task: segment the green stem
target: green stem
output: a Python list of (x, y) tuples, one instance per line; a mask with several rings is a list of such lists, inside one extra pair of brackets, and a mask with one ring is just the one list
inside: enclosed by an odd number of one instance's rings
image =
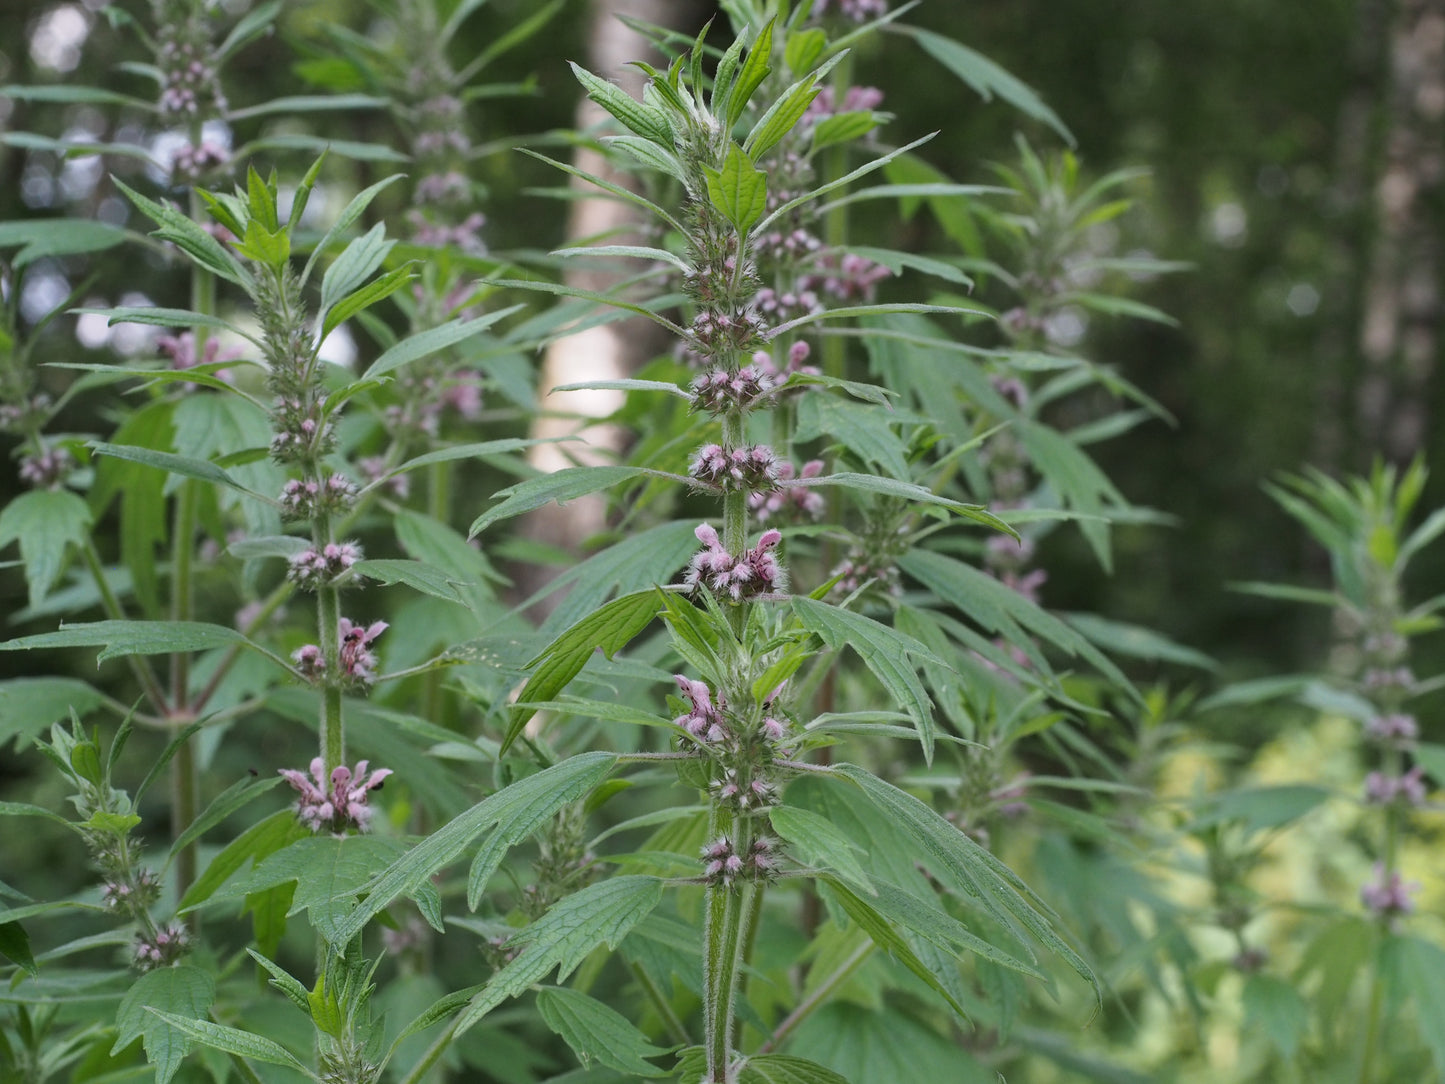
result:
[[(197, 509), (197, 493), (194, 481), (183, 481), (177, 495), (173, 523), (173, 539), (171, 618), (172, 622), (187, 622), (193, 617), (193, 564)], [(189, 655), (183, 652), (174, 654), (170, 658), (171, 670), (172, 702), (179, 708), (188, 703)]]
[(873, 941), (866, 941), (851, 953), (835, 971), (826, 977), (778, 1026), (772, 1035), (757, 1050), (757, 1054), (765, 1054), (775, 1049), (835, 991), (867, 958), (875, 948)]
[(652, 978), (641, 965), (628, 961), (627, 966), (652, 1005), (656, 1010), (671, 1038), (680, 1045), (686, 1046), (692, 1045), (692, 1039), (685, 1026)]
[[(746, 918), (756, 886), (745, 883), (737, 886), (711, 885), (707, 888), (706, 973), (704, 978), (705, 1000), (704, 1010), (707, 1084), (727, 1084), (737, 986), (746, 936)], [(751, 823), (745, 818), (738, 818), (734, 823), (733, 846), (735, 855), (746, 856), (751, 848)]]
[[(170, 763), (171, 809), (171, 831), (173, 839), (177, 839), (196, 819), (199, 809), (199, 774), (194, 736), (179, 746)], [(196, 878), (198, 867), (198, 842), (194, 840), (177, 853), (174, 868), (174, 881), (177, 898), (183, 897)], [(193, 910), (184, 917), (192, 932), (196, 929), (199, 913)]]
[(418, 1084), (445, 1051), (452, 1041), (458, 1021), (454, 1019), (433, 1042), (406, 1074), (400, 1079), (399, 1084)]
[[(450, 499), (451, 463), (434, 463), (428, 470), (428, 511), (432, 518), (444, 523), (449, 520), (448, 511)], [(423, 686), (423, 718), (438, 725), (445, 725), (443, 719), (443, 673), (438, 669), (428, 673)]]
[[(81, 550), (87, 566), (97, 586), (105, 613), (114, 620), (122, 620), (126, 617), (124, 611), (105, 578), (103, 566), (93, 540), (88, 537)], [(133, 672), (151, 704), (155, 714), (164, 718), (169, 716), (171, 709), (160, 681), (146, 656), (127, 656)]]

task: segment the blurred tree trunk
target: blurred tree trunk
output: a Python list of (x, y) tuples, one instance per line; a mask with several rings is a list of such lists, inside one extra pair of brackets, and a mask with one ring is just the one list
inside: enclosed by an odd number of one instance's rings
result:
[[(662, 346), (653, 324), (638, 318), (586, 330), (554, 342), (545, 353), (538, 390), (544, 413), (534, 424), (532, 436), (546, 438), (581, 436), (587, 443), (539, 444), (531, 455), (531, 463), (541, 471), (554, 471), (578, 462), (588, 464), (612, 462), (625, 441), (619, 429), (587, 420), (605, 418), (622, 405), (622, 393), (603, 390), (554, 394), (551, 389), (561, 385), (623, 378)], [(588, 69), (617, 83), (633, 95), (640, 95), (643, 76), (625, 64), (641, 58), (661, 63), (647, 39), (619, 20), (623, 15), (660, 25), (679, 26), (691, 16), (693, 3), (674, 0), (593, 0)], [(521, 526), (523, 536), (576, 553), (584, 541), (605, 528), (606, 497), (595, 495), (536, 510)], [(626, 234), (642, 224), (638, 209), (617, 199), (592, 197), (572, 201), (567, 236), (572, 244), (605, 234), (615, 243), (639, 242)], [(585, 146), (576, 149), (574, 165), (619, 185), (630, 186), (631, 178), (614, 170), (600, 152)], [(566, 282), (578, 288), (605, 293), (616, 282), (618, 274), (588, 269), (568, 271)], [(533, 565), (515, 571), (523, 598), (542, 587), (554, 575), (549, 567)], [(601, 123), (606, 114), (580, 92), (574, 127), (583, 133)], [(591, 186), (575, 177), (569, 182), (576, 191), (596, 193)]]
[(1354, 404), (1359, 435), (1365, 446), (1399, 461), (1420, 451), (1429, 418), (1425, 390), (1436, 367), (1440, 347), (1442, 194), (1445, 190), (1445, 34), (1445, 0), (1399, 0), (1389, 32), (1389, 81), (1383, 119), (1383, 156), (1374, 193), (1375, 228), (1364, 285), (1359, 345), (1363, 366)]

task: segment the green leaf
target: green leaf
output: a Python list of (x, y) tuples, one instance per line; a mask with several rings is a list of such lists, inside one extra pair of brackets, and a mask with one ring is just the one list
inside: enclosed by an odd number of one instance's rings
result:
[(326, 311), (321, 333), (323, 338), (343, 322), (393, 294), (412, 281), (416, 274), (410, 265), (396, 268), (340, 299)]
[(26, 492), (12, 499), (0, 513), (0, 549), (17, 540), (25, 571), (30, 606), (38, 607), (61, 574), (69, 545), (83, 546), (87, 542), (92, 519), (90, 509), (82, 498), (66, 490), (37, 489)]
[(918, 641), (863, 615), (805, 597), (794, 597), (791, 604), (803, 625), (836, 651), (851, 646), (887, 690), (900, 708), (910, 715), (918, 732), (926, 760), (931, 763), (936, 730), (930, 700), (911, 659), (946, 665)]
[(280, 113), (304, 116), (317, 111), (360, 109), (385, 109), (391, 105), (390, 99), (360, 94), (337, 94), (333, 95), (308, 95), (281, 97), (253, 106), (230, 112), (227, 116), (228, 121)]
[[(609, 659), (626, 645), (652, 621), (659, 611), (660, 603), (656, 591), (648, 589), (619, 597), (603, 605), (565, 631), (527, 666), (535, 670), (517, 697), (522, 704), (554, 700), (581, 670), (599, 647)], [(504, 754), (535, 713), (535, 708), (513, 706), (500, 752)]]
[(72, 104), (97, 104), (126, 106), (150, 112), (155, 112), (155, 103), (92, 86), (74, 85), (39, 85), (29, 86), (12, 84), (0, 88), (0, 96), (26, 101)]
[(1206, 670), (1217, 670), (1217, 664), (1209, 656), (1180, 644), (1150, 629), (1136, 625), (1108, 620), (1089, 613), (1069, 613), (1060, 615), (1066, 622), (1099, 647), (1120, 655), (1149, 660), (1174, 663)]
[(854, 111), (835, 114), (819, 122), (813, 130), (812, 149), (814, 153), (825, 147), (851, 141), (862, 137), (878, 127), (878, 120), (871, 111)]
[(313, 271), (315, 265), (326, 250), (352, 226), (381, 191), (402, 178), (405, 174), (397, 173), (389, 176), (371, 185), (353, 197), (317, 245), (308, 259), (301, 276), (301, 286), (305, 285)]
[(176, 654), (202, 651), (221, 646), (240, 645), (255, 648), (254, 644), (232, 628), (196, 622), (183, 622), (106, 620), (96, 622), (62, 625), (59, 631), (28, 636), (0, 643), (0, 651), (28, 650), (42, 648), (101, 647), (97, 663), (130, 655)]
[(748, 155), (735, 144), (730, 144), (728, 153), (720, 170), (709, 166), (704, 166), (710, 203), (733, 225), (740, 235), (746, 235), (752, 226), (762, 218), (767, 206), (767, 174), (756, 168)]
[(1243, 1015), (1248, 1027), (1262, 1031), (1277, 1048), (1286, 1061), (1292, 1061), (1309, 1024), (1310, 1014), (1308, 1006), (1290, 983), (1267, 974), (1254, 974), (1246, 980), (1242, 997)]
[(186, 477), (224, 486), (264, 502), (274, 503), (271, 499), (246, 487), (224, 469), (209, 461), (135, 446), (111, 444), (95, 441), (88, 445), (98, 454), (126, 460)]
[(219, 824), (233, 813), (244, 807), (257, 797), (281, 782), (280, 777), (266, 778), (251, 778), (247, 777), (237, 781), (218, 795), (200, 816), (195, 819), (173, 843), (170, 852), (171, 859), (181, 850)]
[(456, 320), (406, 338), (384, 352), (365, 372), (363, 379), (374, 380), (418, 360), (466, 341), (506, 317), (520, 310), (523, 306), (519, 304), (470, 320)]
[(1081, 634), (1001, 582), (963, 562), (931, 551), (916, 549), (903, 556), (899, 562), (900, 567), (943, 599), (956, 606), (986, 630), (1031, 653), (1031, 657), (1047, 672), (1047, 665), (1036, 650), (1031, 650), (1029, 636), (1039, 636), (1070, 655), (1082, 658), (1136, 698), (1138, 694), (1120, 670)]
[(361, 560), (352, 567), (355, 574), (387, 585), (401, 583), (427, 595), (468, 606), (467, 600), (457, 589), (457, 584), (447, 572), (420, 561), (395, 559)]
[(661, 109), (636, 100), (619, 88), (574, 63), (568, 62), (575, 76), (585, 89), (588, 97), (633, 132), (659, 146), (670, 150), (673, 146), (672, 131), (665, 113)]
[(251, 338), (226, 320), (215, 316), (186, 310), (154, 306), (130, 307), (84, 307), (71, 310), (77, 314), (89, 314), (107, 316), (108, 327), (123, 323), (128, 323), (186, 329), (202, 326), (224, 330), (242, 337)]
[(178, 911), (184, 912), (206, 901), (232, 876), (249, 862), (259, 861), (294, 842), (310, 837), (310, 833), (298, 820), (294, 812), (288, 809), (276, 813), (249, 828), (219, 852), (210, 862), (200, 876), (190, 887), (178, 905)]
[(212, 63), (219, 65), (250, 42), (268, 31), (281, 13), (283, 4), (281, 0), (270, 0), (253, 9), (237, 22), (217, 48)]
[(739, 70), (726, 102), (726, 117), (725, 132), (731, 132), (744, 112), (752, 95), (772, 71), (770, 64), (775, 22), (774, 17), (763, 27), (748, 53)]
[(896, 414), (867, 405), (848, 401), (835, 396), (811, 395), (802, 398), (798, 405), (798, 423), (795, 438), (800, 443), (820, 438), (838, 441), (857, 455), (866, 465), (878, 468), (885, 475), (904, 478), (910, 473), (904, 445), (892, 428), (898, 419)]
[(213, 1023), (207, 1020), (183, 1017), (148, 1006), (145, 1010), (193, 1041), (208, 1047), (249, 1060), (289, 1067), (314, 1080), (318, 1079), (296, 1056), (274, 1041), (239, 1029)]
[(856, 490), (876, 493), (949, 509), (959, 515), (1007, 534), (1018, 540), (1018, 534), (1013, 528), (980, 505), (969, 505), (942, 496), (921, 485), (878, 475), (841, 472), (810, 479), (809, 486), (837, 485)]
[(215, 985), (210, 975), (199, 968), (184, 964), (145, 972), (131, 983), (116, 1012), (116, 1039), (111, 1050), (112, 1056), (118, 1054), (138, 1038), (142, 1038), (147, 1059), (155, 1069), (156, 1084), (167, 1084), (174, 1077), (191, 1046), (189, 1035), (149, 1010), (158, 1010), (192, 1022), (205, 1019), (215, 996)]
[(159, 227), (154, 233), (156, 237), (173, 242), (204, 268), (224, 279), (248, 290), (252, 284), (252, 277), (249, 271), (210, 234), (178, 210), (151, 200), (130, 188), (118, 179), (112, 178), (116, 186)]
[(562, 987), (545, 987), (537, 994), (536, 1005), (545, 1023), (568, 1044), (587, 1068), (594, 1061), (631, 1076), (652, 1077), (668, 1075), (667, 1071), (650, 1064), (643, 1059), (662, 1055), (667, 1051), (650, 1043), (645, 1035), (613, 1008), (579, 991)]
[(865, 851), (841, 830), (819, 814), (803, 809), (782, 805), (769, 810), (769, 819), (775, 832), (794, 847), (811, 864), (819, 868), (835, 870), (844, 878), (871, 896), (876, 892), (861, 864), (851, 851)]
[(370, 231), (349, 242), (323, 275), (319, 308), (324, 314), (343, 297), (362, 286), (381, 266), (397, 242), (386, 239), (384, 223), (377, 223)]
[(793, 84), (773, 104), (754, 126), (744, 142), (744, 150), (754, 161), (760, 158), (785, 137), (797, 124), (822, 89), (815, 85), (816, 77), (810, 76)]
[(17, 922), (0, 923), (0, 956), (10, 960), (29, 975), (34, 976), (38, 973), (38, 968), (31, 949), (28, 935), (21, 924)]
[(570, 500), (650, 474), (646, 468), (612, 465), (570, 468), (533, 478), (498, 492), (495, 496), (505, 498), (474, 519), (467, 536), (472, 539), (500, 520), (524, 514), (549, 503), (564, 504)]
[(795, 75), (801, 75), (811, 70), (826, 48), (827, 38), (825, 31), (819, 28), (813, 28), (805, 31), (795, 31), (788, 34), (784, 54), (784, 59), (787, 66)]
[(1094, 972), (1080, 955), (1052, 928), (1045, 904), (1013, 871), (922, 802), (860, 767), (840, 763), (833, 772), (856, 783), (873, 805), (917, 846), (930, 873), (984, 907), (998, 921), (1014, 932), (1021, 926), (1062, 959), (1093, 987), (1097, 1005), (1102, 1006), (1102, 990)]
[(556, 968), (561, 982), (601, 943), (615, 949), (630, 930), (649, 915), (662, 899), (662, 880), (646, 876), (620, 876), (592, 884), (559, 901), (537, 921), (515, 934), (509, 944), (521, 947), (520, 955), (497, 972), (461, 1013), (454, 1027), (454, 1036), (460, 1036), (504, 1000), (521, 994)]
[(1438, 1072), (1445, 1073), (1445, 953), (1437, 944), (1417, 937), (1390, 935), (1381, 943), (1379, 958), (1380, 971), (1388, 984), (1414, 1006), (1420, 1036), (1431, 1051)]
[(895, 25), (889, 29), (913, 37), (923, 49), (955, 74), (987, 102), (996, 95), (1028, 116), (1048, 124), (1072, 146), (1075, 142), (1073, 136), (1054, 111), (1048, 107), (1034, 90), (980, 53), (944, 36), (918, 27)]
[(396, 860), (366, 885), (367, 898), (335, 928), (335, 944), (343, 944), (399, 895), (415, 893), (434, 873), (453, 862), (481, 835), (495, 825), (504, 833), (511, 822), (525, 823), (554, 799), (560, 804), (579, 799), (609, 775), (617, 760), (616, 754), (593, 752), (570, 757), (558, 764), (516, 782), (479, 803), (442, 826)]
[(348, 939), (338, 934), (343, 923), (347, 921), (354, 899), (377, 874), (398, 857), (401, 844), (397, 839), (375, 836), (302, 838), (261, 860), (251, 872), (215, 895), (216, 899), (245, 896), (294, 881), (297, 887), (287, 916), (309, 909), (311, 925), (332, 944), (344, 945)]
[(93, 220), (51, 217), (39, 219), (0, 223), (0, 248), (21, 247), (11, 260), (18, 270), (40, 258), (88, 253), (110, 249), (125, 240), (127, 234), (121, 228)]
[(690, 269), (688, 264), (680, 257), (671, 252), (654, 247), (623, 245), (599, 245), (562, 248), (554, 250), (551, 255), (566, 258), (593, 256), (620, 256), (666, 263), (684, 272)]

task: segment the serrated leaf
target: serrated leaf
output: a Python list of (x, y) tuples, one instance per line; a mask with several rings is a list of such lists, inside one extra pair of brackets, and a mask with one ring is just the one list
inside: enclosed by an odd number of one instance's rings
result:
[(481, 835), (495, 825), (503, 832), (511, 822), (525, 823), (539, 809), (555, 799), (562, 803), (578, 800), (610, 773), (618, 760), (615, 754), (595, 752), (580, 754), (508, 786), (442, 826), (387, 867), (364, 887), (368, 897), (337, 925), (335, 944), (343, 944), (398, 896), (415, 892), (436, 872), (454, 861)]
[(665, 1049), (654, 1046), (641, 1031), (611, 1007), (579, 991), (563, 987), (545, 987), (537, 994), (536, 1005), (545, 1023), (569, 1045), (586, 1067), (594, 1061), (628, 1075), (645, 1078), (668, 1075), (668, 1071), (648, 1063), (643, 1059), (667, 1053)]
[(112, 1055), (118, 1054), (138, 1038), (142, 1038), (147, 1059), (154, 1068), (156, 1084), (166, 1084), (174, 1077), (191, 1046), (190, 1036), (152, 1010), (173, 1014), (178, 1019), (194, 1022), (205, 1018), (215, 996), (215, 984), (210, 975), (196, 967), (182, 964), (151, 971), (141, 975), (130, 984), (116, 1012), (116, 1039), (111, 1050)]
[(746, 235), (752, 226), (762, 218), (767, 206), (767, 174), (756, 168), (747, 154), (735, 144), (731, 144), (721, 169), (704, 166), (710, 202), (735, 228), (740, 235)]
[(222, 468), (209, 461), (135, 446), (110, 444), (96, 441), (89, 445), (98, 454), (126, 460), (174, 474), (224, 486), (263, 502), (272, 503), (271, 499), (248, 488)]
[(369, 186), (353, 197), (317, 245), (308, 259), (301, 276), (301, 283), (303, 287), (309, 279), (317, 262), (335, 240), (341, 237), (356, 221), (371, 203), (383, 190), (402, 178), (405, 174), (395, 173)]
[(58, 631), (24, 637), (0, 643), (0, 651), (28, 650), (40, 648), (101, 647), (97, 663), (129, 655), (175, 654), (200, 651), (236, 644), (255, 648), (254, 644), (234, 629), (223, 626), (194, 622), (160, 622), (109, 620), (96, 622), (64, 625)]
[(1007, 928), (1020, 934), (1020, 926), (1064, 961), (1092, 986), (1099, 1007), (1102, 1003), (1102, 989), (1090, 965), (1053, 929), (1045, 904), (1011, 869), (924, 803), (865, 770), (849, 763), (835, 766), (834, 773), (857, 784), (869, 801), (909, 838), (921, 853), (930, 874), (976, 901)]
[(796, 849), (810, 863), (820, 868), (834, 870), (844, 878), (871, 896), (876, 892), (861, 864), (851, 852), (865, 850), (824, 817), (808, 810), (782, 805), (769, 810), (769, 817), (773, 830)]
[(814, 76), (810, 76), (793, 84), (781, 95), (756, 123), (744, 142), (744, 150), (754, 160), (759, 159), (785, 137), (798, 123), (821, 90)]
[(921, 643), (868, 617), (805, 597), (794, 597), (792, 605), (802, 624), (836, 651), (851, 646), (901, 707), (913, 719), (927, 761), (931, 763), (936, 731), (931, 702), (910, 658), (945, 666)]
[(820, 476), (809, 481), (810, 486), (836, 485), (860, 491), (871, 492), (949, 509), (959, 515), (1019, 539), (1018, 534), (1011, 526), (979, 505), (969, 505), (942, 496), (918, 484), (878, 475), (839, 472)]
[(1048, 107), (1033, 89), (978, 52), (942, 35), (917, 27), (896, 25), (890, 29), (914, 38), (924, 50), (940, 62), (988, 102), (995, 94), (1028, 116), (1047, 123), (1071, 145), (1075, 144), (1073, 136), (1054, 111)]
[(245, 1059), (289, 1067), (314, 1080), (318, 1079), (298, 1058), (285, 1048), (272, 1040), (232, 1027), (216, 1024), (204, 1019), (191, 1019), (147, 1006), (145, 1010), (195, 1042)]
[(304, 838), (277, 851), (259, 862), (251, 872), (214, 897), (219, 899), (245, 896), (294, 881), (296, 886), (288, 916), (309, 909), (311, 925), (329, 942), (340, 945), (347, 941), (337, 933), (352, 909), (353, 900), (376, 875), (398, 857), (402, 844), (397, 839), (374, 836)]
[(280, 778), (251, 778), (247, 777), (237, 781), (218, 795), (202, 813), (173, 842), (170, 852), (172, 858), (182, 849), (201, 837), (206, 832), (280, 782)]
[(771, 18), (759, 33), (737, 73), (736, 79), (727, 98), (725, 132), (730, 132), (743, 114), (752, 95), (772, 71), (770, 64), (776, 18)]
[(0, 549), (13, 541), (18, 542), (27, 582), (29, 603), (33, 608), (41, 603), (62, 572), (69, 545), (82, 546), (87, 542), (92, 521), (91, 512), (84, 499), (64, 489), (38, 489), (23, 493), (11, 500), (0, 513)]
[(340, 324), (400, 290), (415, 278), (416, 273), (410, 265), (396, 268), (337, 300), (335, 304), (326, 310), (321, 332), (323, 339)]
[(555, 968), (562, 981), (599, 945), (605, 944), (613, 948), (661, 902), (663, 882), (658, 878), (636, 875), (616, 877), (587, 886), (554, 904), (539, 920), (515, 934), (510, 944), (522, 947), (519, 955), (495, 974), (458, 1017), (453, 1035), (460, 1036), (500, 1003), (527, 990)]
[[(580, 671), (599, 647), (609, 659), (631, 641), (658, 613), (660, 602), (655, 591), (650, 589), (619, 597), (605, 604), (566, 630), (529, 664), (535, 670), (517, 697), (522, 704), (553, 700)], [(535, 713), (533, 708), (514, 706), (511, 711), (508, 727), (500, 751), (504, 754)]]
[(203, 267), (226, 280), (249, 290), (252, 284), (252, 277), (249, 271), (210, 234), (178, 210), (151, 200), (130, 188), (118, 179), (112, 178), (116, 186), (159, 227), (153, 234), (161, 239), (173, 241)]
[(458, 584), (444, 571), (420, 561), (395, 559), (361, 560), (352, 567), (355, 574), (387, 585), (401, 583), (427, 595), (468, 606), (467, 599), (457, 590)]
[(813, 28), (803, 31), (793, 31), (788, 34), (784, 54), (785, 65), (796, 75), (801, 75), (811, 70), (827, 46), (827, 35), (821, 28)]
[(570, 468), (533, 478), (497, 492), (496, 496), (503, 499), (476, 518), (470, 527), (468, 537), (473, 538), (500, 520), (524, 514), (549, 503), (564, 504), (568, 501), (650, 474), (646, 468), (611, 465), (603, 466)]
[(470, 320), (456, 320), (406, 338), (384, 352), (365, 372), (362, 379), (373, 380), (391, 373), (402, 367), (445, 349), (456, 346), (524, 307), (519, 304)]
[(661, 147), (670, 149), (672, 145), (672, 131), (666, 116), (661, 109), (636, 100), (620, 88), (569, 61), (571, 69), (590, 99), (636, 134)]
[(205, 902), (227, 881), (249, 862), (257, 862), (294, 842), (309, 837), (310, 833), (298, 820), (294, 812), (288, 809), (276, 813), (252, 826), (228, 844), (214, 857), (187, 891), (178, 906), (178, 911), (184, 912)]

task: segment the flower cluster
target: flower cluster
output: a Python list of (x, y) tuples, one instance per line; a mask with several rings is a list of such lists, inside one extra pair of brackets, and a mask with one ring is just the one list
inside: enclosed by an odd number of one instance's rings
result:
[(716, 368), (697, 377), (692, 386), (694, 410), (703, 410), (713, 414), (721, 414), (741, 411), (751, 406), (776, 386), (776, 381), (756, 364), (750, 364), (733, 371), (722, 368)]
[(681, 693), (690, 701), (690, 712), (675, 719), (674, 723), (700, 743), (719, 743), (726, 739), (730, 732), (725, 723), (727, 705), (725, 695), (719, 691), (716, 704), (708, 687), (704, 682), (689, 679), (683, 675), (674, 675)]
[[(744, 781), (735, 767), (725, 768), (721, 777), (712, 781), (709, 788), (714, 802), (732, 807), (739, 812), (747, 812), (751, 810), (776, 804), (778, 800), (778, 788), (772, 783), (762, 777)], [(775, 725), (781, 735), (782, 725), (774, 718), (766, 721)]]
[(270, 447), (271, 455), (281, 462), (303, 462), (321, 458), (334, 447), (335, 439), (334, 424), (329, 420), (324, 420), (321, 401), (309, 396), (305, 400), (298, 398), (278, 398), (273, 409), (272, 419), (274, 434)]
[(153, 870), (143, 867), (135, 870), (131, 878), (110, 880), (103, 884), (101, 892), (101, 902), (107, 909), (117, 912), (132, 912), (145, 909), (155, 902), (159, 895), (159, 879)]
[(320, 585), (331, 582), (354, 566), (362, 555), (361, 547), (354, 542), (328, 543), (320, 549), (310, 548), (291, 556), (286, 577), (304, 589), (314, 590)]
[[(356, 625), (343, 616), (339, 623), (338, 632), (340, 641), (339, 656), (342, 684), (364, 688), (373, 682), (378, 661), (368, 647), (389, 626), (382, 620), (367, 626)], [(326, 678), (326, 665), (324, 653), (318, 645), (306, 644), (296, 650), (291, 657), (300, 675), (313, 683)]]
[[(170, 362), (172, 370), (185, 371), (202, 364), (211, 364), (239, 360), (245, 352), (239, 347), (223, 348), (218, 338), (208, 337), (205, 344), (203, 359), (197, 356), (195, 335), (191, 332), (184, 332), (178, 336), (162, 335), (156, 341), (156, 347)], [(214, 375), (223, 380), (230, 380), (226, 370), (219, 370)]]
[(830, 595), (836, 599), (845, 598), (861, 588), (878, 587), (890, 596), (901, 596), (902, 590), (899, 571), (892, 563), (879, 557), (870, 557), (862, 548), (853, 551), (831, 571), (830, 578), (838, 577)]
[(392, 495), (403, 500), (410, 495), (410, 479), (405, 473), (386, 477), (390, 466), (383, 456), (373, 456), (360, 459), (355, 463), (358, 469), (369, 484), (375, 484), (385, 479), (384, 489)]
[(1372, 716), (1365, 725), (1365, 734), (1367, 738), (1381, 745), (1392, 748), (1403, 749), (1411, 747), (1418, 737), (1418, 725), (1414, 716), (1399, 712), (1394, 712)]
[(189, 934), (183, 924), (172, 922), (160, 928), (151, 936), (143, 932), (137, 934), (133, 952), (134, 966), (144, 971), (169, 966), (177, 961), (189, 947)]
[(769, 326), (755, 310), (748, 308), (730, 313), (713, 310), (706, 310), (698, 314), (691, 326), (691, 345), (696, 352), (705, 357), (749, 350), (766, 335)]
[(198, 145), (187, 143), (175, 152), (171, 162), (173, 174), (177, 180), (189, 184), (194, 184), (207, 173), (223, 168), (230, 162), (230, 153), (226, 146), (216, 141), (203, 139)]
[(209, 55), (204, 26), (195, 18), (180, 26), (163, 28), (166, 38), (159, 46), (157, 57), (163, 78), (163, 87), (158, 104), (162, 116), (188, 120), (197, 116), (224, 113), (227, 103), (219, 85), (218, 74)]
[(1379, 919), (1387, 922), (1412, 913), (1414, 909), (1412, 895), (1421, 889), (1419, 882), (1405, 882), (1398, 870), (1387, 873), (1382, 863), (1376, 863), (1374, 870), (1374, 879), (1362, 886), (1360, 894), (1362, 904)]
[(764, 835), (751, 842), (746, 855), (738, 855), (734, 840), (727, 836), (722, 836), (704, 846), (700, 852), (705, 863), (703, 878), (712, 884), (729, 887), (739, 879), (760, 879), (769, 877), (777, 872), (776, 843)]
[(774, 489), (781, 476), (778, 458), (771, 448), (765, 445), (726, 449), (715, 443), (702, 447), (689, 465), (689, 475), (695, 479), (726, 489), (743, 489), (751, 491), (766, 491)]
[(748, 505), (759, 525), (779, 516), (793, 516), (815, 520), (821, 518), (825, 509), (825, 500), (814, 488), (801, 484), (786, 484), (795, 480), (802, 481), (818, 477), (824, 468), (823, 460), (810, 460), (799, 472), (791, 462), (780, 463), (777, 472), (778, 481), (784, 483), (770, 492), (754, 492), (749, 495)]
[(48, 395), (41, 393), (28, 397), (22, 397), (19, 402), (0, 404), (0, 432), (22, 432), (32, 428), (38, 428), (48, 415), (52, 402)]
[[(887, 14), (888, 8), (887, 0), (837, 0), (836, 5), (839, 16), (860, 23), (879, 18)], [(820, 17), (827, 14), (834, 5), (834, 0), (817, 0), (813, 13)]]
[(1408, 806), (1417, 808), (1425, 804), (1427, 795), (1423, 767), (1417, 764), (1401, 775), (1394, 776), (1378, 771), (1369, 772), (1364, 783), (1364, 799), (1368, 804), (1389, 805), (1398, 802)]
[(368, 647), (389, 625), (383, 621), (377, 621), (368, 626), (353, 625), (348, 619), (343, 617), (339, 624), (340, 646), (339, 657), (343, 681), (349, 684), (365, 686), (372, 682), (377, 660)]
[(281, 510), (284, 518), (298, 520), (312, 519), (321, 514), (331, 515), (349, 510), (355, 502), (358, 491), (354, 483), (343, 474), (333, 473), (322, 482), (294, 479), (285, 483), (280, 498)]
[(45, 450), (35, 455), (25, 457), (21, 462), (18, 473), (22, 480), (37, 488), (57, 489), (75, 468), (75, 459), (66, 448), (57, 447)]
[(693, 532), (705, 548), (691, 559), (685, 581), (691, 587), (704, 586), (715, 594), (735, 601), (784, 590), (784, 576), (773, 551), (781, 540), (781, 533), (775, 529), (765, 531), (754, 548), (736, 556), (724, 549), (715, 529), (707, 524), (702, 524)]
[(294, 769), (282, 769), (279, 773), (299, 794), (295, 809), (299, 819), (314, 832), (327, 830), (340, 835), (352, 828), (362, 832), (367, 832), (373, 811), (369, 803), (370, 791), (379, 789), (392, 773), (391, 769), (377, 769), (368, 773), (369, 761), (362, 760), (352, 769), (340, 764), (331, 770), (328, 780), (322, 758), (317, 756), (309, 763), (310, 776)]

